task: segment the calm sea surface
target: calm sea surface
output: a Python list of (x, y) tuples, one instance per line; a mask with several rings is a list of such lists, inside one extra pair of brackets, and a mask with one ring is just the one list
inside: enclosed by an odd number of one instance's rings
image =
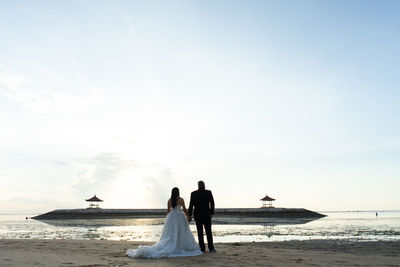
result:
[[(323, 239), (345, 239), (357, 241), (385, 240), (400, 241), (400, 211), (378, 211), (378, 216), (373, 212), (364, 211), (356, 212), (320, 212), (329, 216), (324, 218), (311, 221), (303, 220), (274, 220), (266, 219), (255, 221), (250, 221), (233, 219), (221, 221), (216, 218), (214, 219), (213, 230), (215, 242), (250, 242), (296, 240)], [(158, 240), (162, 230), (164, 219), (114, 219), (92, 220), (60, 220), (38, 221), (30, 219), (26, 220), (25, 217), (30, 217), (38, 214), (0, 214), (0, 239), (9, 239), (13, 238), (26, 239), (92, 239), (146, 241), (154, 242)], [(193, 233), (197, 236), (193, 221), (190, 226)]]

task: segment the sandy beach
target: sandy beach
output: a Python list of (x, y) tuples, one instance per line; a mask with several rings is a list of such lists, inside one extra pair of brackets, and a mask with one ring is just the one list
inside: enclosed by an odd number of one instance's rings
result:
[(326, 240), (250, 243), (230, 243), (216, 244), (217, 253), (213, 254), (207, 252), (201, 256), (180, 258), (148, 259), (132, 259), (125, 256), (125, 251), (129, 248), (136, 248), (139, 244), (138, 242), (94, 240), (63, 240), (1, 239), (0, 244), (0, 266), (148, 266), (152, 267), (165, 266), (400, 266), (400, 242), (354, 242), (335, 240)]

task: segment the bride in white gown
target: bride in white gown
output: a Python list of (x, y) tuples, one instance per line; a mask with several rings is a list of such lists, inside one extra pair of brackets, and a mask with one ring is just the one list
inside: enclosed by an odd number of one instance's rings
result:
[(175, 187), (172, 190), (171, 197), (168, 201), (168, 212), (160, 239), (157, 243), (151, 246), (144, 246), (140, 245), (137, 249), (128, 249), (126, 253), (130, 257), (137, 258), (141, 257), (148, 258), (177, 257), (190, 256), (195, 256), (203, 254), (195, 240), (193, 235), (189, 227), (189, 222), (191, 219), (189, 216), (183, 199), (179, 197), (179, 189)]

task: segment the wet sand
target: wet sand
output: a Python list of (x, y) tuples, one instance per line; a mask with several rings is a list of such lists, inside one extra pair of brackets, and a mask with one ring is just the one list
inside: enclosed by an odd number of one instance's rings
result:
[(250, 243), (226, 243), (214, 244), (218, 252), (212, 254), (207, 252), (201, 256), (178, 258), (148, 259), (133, 259), (125, 256), (125, 250), (135, 248), (140, 244), (146, 244), (142, 242), (91, 240), (48, 240), (26, 239), (15, 239), (11, 240), (0, 239), (0, 266), (148, 266), (152, 267), (167, 266), (297, 266), (400, 266), (400, 242), (353, 242), (337, 240), (322, 240)]

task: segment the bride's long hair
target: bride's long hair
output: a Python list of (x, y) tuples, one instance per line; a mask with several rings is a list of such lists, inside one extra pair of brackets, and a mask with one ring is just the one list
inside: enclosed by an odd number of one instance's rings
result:
[(179, 189), (176, 187), (175, 186), (172, 190), (171, 195), (171, 204), (174, 209), (177, 205), (177, 201), (179, 197)]

